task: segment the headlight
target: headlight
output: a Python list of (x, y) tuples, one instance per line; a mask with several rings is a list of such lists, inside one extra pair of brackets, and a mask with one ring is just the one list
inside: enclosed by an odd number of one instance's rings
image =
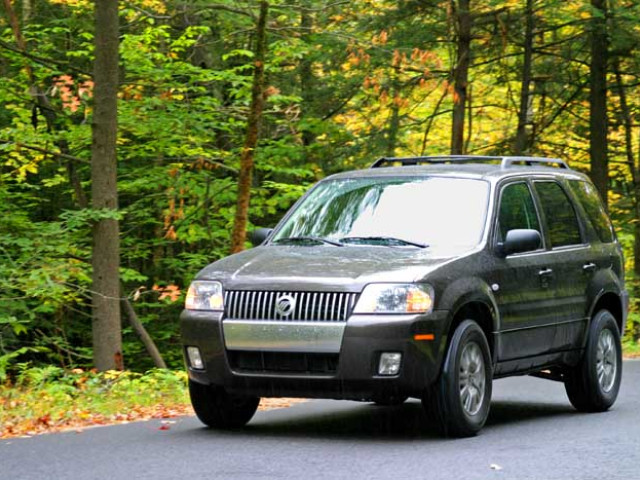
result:
[(221, 282), (209, 281), (193, 281), (188, 290), (185, 303), (185, 308), (191, 310), (208, 310), (219, 311), (223, 310), (224, 305), (222, 287)]
[(425, 284), (370, 284), (365, 287), (353, 312), (354, 314), (377, 313), (400, 314), (413, 313), (430, 313), (433, 309), (433, 302), (434, 296), (432, 286)]

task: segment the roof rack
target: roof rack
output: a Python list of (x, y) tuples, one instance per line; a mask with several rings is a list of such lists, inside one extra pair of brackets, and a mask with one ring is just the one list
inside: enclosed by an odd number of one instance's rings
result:
[(526, 166), (543, 165), (566, 169), (570, 168), (564, 161), (554, 158), (519, 156), (486, 156), (464, 155), (451, 155), (449, 156), (427, 156), (405, 157), (382, 157), (378, 159), (372, 164), (370, 168), (379, 168), (387, 164), (392, 164), (399, 163), (403, 166), (408, 166), (426, 164), (452, 163), (456, 162), (465, 163), (490, 163), (499, 164), (504, 169), (513, 166)]

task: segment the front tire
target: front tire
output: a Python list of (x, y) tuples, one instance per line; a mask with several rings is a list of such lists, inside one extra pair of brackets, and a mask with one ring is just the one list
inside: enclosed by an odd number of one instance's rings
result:
[(620, 387), (622, 368), (622, 356), (619, 330), (614, 316), (607, 310), (601, 310), (592, 318), (586, 347), (582, 358), (577, 366), (565, 372), (565, 388), (570, 401), (577, 410), (584, 412), (600, 412), (605, 411), (613, 405), (617, 397)]
[(474, 320), (465, 320), (454, 331), (439, 379), (428, 394), (423, 400), (423, 405), (439, 430), (444, 436), (461, 437), (473, 436), (484, 426), (489, 412), (492, 389), (492, 368), (491, 357), (487, 340), (480, 326)]
[(257, 410), (260, 398), (256, 397), (239, 395), (233, 395), (228, 393), (221, 387), (210, 385), (205, 385), (189, 380), (189, 391), (192, 405), (197, 416), (204, 424), (212, 428), (223, 429), (229, 429), (242, 427), (251, 419)]

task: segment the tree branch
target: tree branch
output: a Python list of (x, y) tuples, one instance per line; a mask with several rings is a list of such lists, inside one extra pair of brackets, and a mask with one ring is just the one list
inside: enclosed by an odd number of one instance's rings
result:
[(205, 4), (201, 5), (194, 5), (195, 13), (202, 11), (209, 10), (220, 10), (242, 15), (247, 16), (255, 21), (256, 17), (255, 14), (250, 10), (244, 10), (240, 8), (236, 8), (228, 5), (220, 4)]
[(84, 159), (64, 153), (52, 151), (38, 146), (24, 144), (19, 142), (5, 141), (0, 140), (0, 143), (7, 144), (13, 144), (20, 148), (36, 151), (46, 154), (73, 161), (86, 164), (90, 164), (89, 160)]
[(153, 361), (155, 367), (159, 368), (166, 369), (167, 367), (155, 343), (144, 327), (144, 326), (140, 321), (130, 301), (126, 298), (121, 298), (121, 304), (132, 327), (139, 337)]
[(60, 68), (84, 75), (88, 77), (92, 77), (91, 73), (73, 66), (66, 62), (61, 62), (53, 59), (36, 56), (8, 43), (4, 41), (0, 40), (0, 47), (18, 54), (44, 66), (51, 68), (55, 67)]

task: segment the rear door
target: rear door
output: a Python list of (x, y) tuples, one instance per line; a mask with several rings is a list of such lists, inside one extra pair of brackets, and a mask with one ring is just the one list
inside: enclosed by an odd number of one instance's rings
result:
[[(588, 258), (582, 266), (584, 276), (588, 284), (592, 283), (593, 277), (599, 270), (611, 269), (620, 279), (623, 275), (623, 268), (619, 248), (611, 222), (607, 214), (596, 188), (590, 183), (584, 180), (570, 179), (566, 183), (578, 202), (578, 208), (583, 210), (582, 216), (591, 229), (587, 228), (588, 241), (590, 245)], [(557, 340), (572, 347), (581, 347), (584, 343), (588, 324), (585, 320), (582, 329), (569, 328), (565, 326), (559, 333)], [(587, 291), (585, 295), (585, 310), (582, 314), (587, 321), (590, 307), (589, 302), (593, 301), (593, 292), (591, 298)], [(586, 285), (587, 290), (602, 287), (593, 285)]]
[(545, 227), (548, 248), (547, 259), (548, 268), (553, 271), (555, 283), (553, 290), (553, 301), (554, 315), (551, 319), (557, 326), (556, 335), (551, 345), (555, 351), (571, 349), (578, 342), (585, 325), (587, 305), (586, 288), (596, 268), (596, 258), (586, 239), (586, 232), (580, 221), (573, 204), (563, 186), (555, 180), (534, 181), (534, 187), (539, 203)]

